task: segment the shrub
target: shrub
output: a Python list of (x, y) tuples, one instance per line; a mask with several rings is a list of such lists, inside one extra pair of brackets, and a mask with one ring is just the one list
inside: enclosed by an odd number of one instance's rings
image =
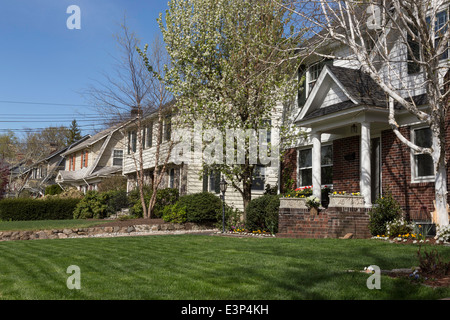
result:
[(402, 215), (402, 210), (400, 206), (396, 200), (392, 196), (391, 192), (388, 190), (384, 196), (380, 197), (375, 201), (375, 205), (373, 209), (369, 212), (370, 221), (369, 222), (369, 227), (370, 231), (373, 236), (386, 234), (386, 223), (390, 222), (400, 218)]
[(104, 193), (100, 193), (96, 191), (91, 190), (86, 192), (85, 197), (80, 201), (75, 210), (73, 218), (76, 219), (90, 219), (94, 218), (99, 219), (103, 218), (107, 216), (107, 195)]
[(45, 195), (55, 195), (59, 194), (63, 192), (63, 190), (60, 186), (56, 184), (57, 185), (51, 185), (46, 187), (45, 190)]
[(217, 213), (222, 207), (222, 202), (219, 197), (211, 193), (207, 192), (202, 192), (200, 193), (185, 195), (180, 197), (178, 202), (181, 207), (186, 207), (187, 221), (199, 223), (204, 222), (213, 222), (217, 221)]
[(450, 225), (446, 226), (439, 226), (439, 224), (436, 228), (436, 234), (435, 239), (440, 241), (449, 242), (450, 242)]
[[(158, 189), (157, 191), (156, 200), (153, 213), (155, 217), (160, 218), (162, 217), (164, 208), (169, 205), (174, 205), (178, 201), (179, 197), (179, 193), (178, 189), (170, 188), (163, 189)], [(130, 209), (130, 213), (139, 217), (143, 217), (143, 211), (140, 197), (138, 188), (130, 192), (128, 197), (129, 201)], [(144, 189), (144, 197), (146, 206), (148, 206), (152, 193), (151, 187), (145, 186)]]
[(60, 193), (52, 195), (50, 195), (46, 194), (43, 198), (45, 199), (52, 198), (73, 198), (80, 199), (84, 198), (84, 193), (75, 188), (70, 188), (66, 190), (65, 190)]
[(24, 199), (19, 198), (15, 199), (5, 199), (0, 202), (0, 220), (8, 221), (10, 220), (15, 221), (38, 220), (53, 220), (72, 219), (74, 211), (80, 200), (78, 199)]
[(406, 235), (412, 233), (414, 229), (413, 225), (408, 223), (404, 218), (400, 218), (392, 221), (388, 221), (386, 224), (386, 235), (390, 237), (397, 237)]
[(74, 219), (87, 219), (91, 218), (102, 219), (107, 217), (119, 211), (123, 208), (128, 207), (128, 199), (126, 191), (120, 190), (113, 190), (106, 192), (91, 191), (87, 192), (83, 199), (79, 203), (76, 208), (73, 215)]
[(107, 214), (108, 216), (112, 214), (114, 214), (119, 211), (123, 208), (127, 208), (129, 205), (128, 198), (127, 194), (125, 190), (119, 190), (113, 190), (106, 192), (107, 210)]
[(264, 231), (269, 231), (272, 233), (278, 232), (278, 218), (280, 201), (278, 195), (264, 195), (255, 199), (251, 200), (246, 209), (246, 219), (245, 223), (246, 227), (249, 231), (255, 231), (259, 230)]
[(162, 217), (165, 222), (178, 223), (182, 223), (186, 222), (186, 207), (181, 207), (178, 202), (174, 205), (169, 205), (165, 207), (162, 211)]
[(159, 218), (162, 217), (164, 208), (169, 205), (173, 205), (176, 204), (179, 198), (179, 193), (178, 189), (172, 188), (166, 188), (164, 189), (158, 189), (157, 191), (156, 200), (153, 213), (154, 213), (155, 217)]
[(430, 252), (425, 251), (423, 255), (422, 255), (420, 246), (417, 255), (418, 253), (419, 266), (421, 273), (426, 275), (437, 276), (444, 276), (450, 274), (450, 262), (444, 262), (438, 251), (434, 249)]
[[(234, 230), (241, 222), (242, 212), (226, 204), (225, 205), (225, 230)], [(216, 211), (216, 218), (217, 222), (215, 226), (219, 229), (222, 230), (223, 224), (223, 205), (222, 203), (222, 207)]]
[(127, 180), (124, 176), (118, 175), (113, 175), (115, 176), (108, 177), (103, 179), (98, 185), (98, 191), (100, 192), (115, 191), (126, 191), (127, 187)]

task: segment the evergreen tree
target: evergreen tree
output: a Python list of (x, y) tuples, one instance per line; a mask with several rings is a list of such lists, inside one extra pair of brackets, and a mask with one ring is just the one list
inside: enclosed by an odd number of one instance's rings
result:
[(76, 120), (74, 119), (72, 122), (70, 127), (67, 132), (67, 145), (69, 145), (80, 139), (81, 139), (81, 132), (80, 128), (79, 128)]

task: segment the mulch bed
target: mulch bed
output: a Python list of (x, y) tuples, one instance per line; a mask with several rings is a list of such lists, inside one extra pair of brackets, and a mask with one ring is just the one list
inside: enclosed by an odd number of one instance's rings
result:
[(404, 278), (409, 280), (412, 282), (419, 283), (427, 286), (434, 287), (450, 287), (450, 276), (448, 275), (441, 276), (425, 275), (420, 274), (419, 280), (414, 280), (409, 274), (401, 273), (390, 273), (387, 275), (393, 278)]

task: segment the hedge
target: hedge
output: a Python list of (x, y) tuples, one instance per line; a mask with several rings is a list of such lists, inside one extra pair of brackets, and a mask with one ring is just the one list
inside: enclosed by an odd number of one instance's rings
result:
[(37, 199), (17, 198), (15, 199), (5, 199), (0, 201), (0, 220), (7, 221), (47, 220), (54, 220), (73, 219), (73, 211), (81, 199)]

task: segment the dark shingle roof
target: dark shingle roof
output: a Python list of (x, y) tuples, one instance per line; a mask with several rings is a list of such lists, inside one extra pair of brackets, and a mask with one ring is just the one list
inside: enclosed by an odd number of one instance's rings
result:
[(353, 98), (359, 101), (361, 104), (379, 107), (387, 107), (387, 95), (375, 81), (367, 74), (359, 70), (333, 66), (327, 66), (345, 88), (348, 94)]

